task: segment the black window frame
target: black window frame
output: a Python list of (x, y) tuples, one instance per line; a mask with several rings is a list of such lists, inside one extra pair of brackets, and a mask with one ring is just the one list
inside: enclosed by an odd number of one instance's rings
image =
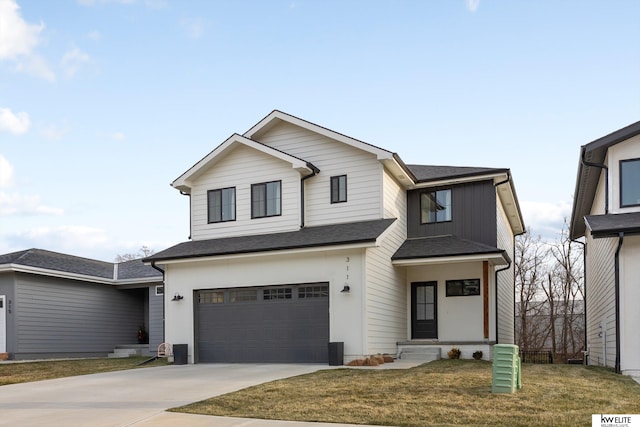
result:
[[(270, 217), (281, 216), (282, 214), (282, 180), (274, 180), (276, 181), (271, 181), (253, 184), (251, 186), (251, 218), (253, 219)], [(269, 204), (267, 200), (267, 185), (278, 183), (278, 200), (277, 213), (268, 213)], [(254, 197), (254, 189), (260, 187), (264, 189), (263, 197), (263, 201), (264, 215), (256, 215), (256, 209)]]
[[(481, 293), (480, 289), (481, 287), (481, 283), (479, 278), (475, 278), (473, 279), (462, 279), (446, 280), (445, 287), (446, 285), (446, 297), (471, 296), (479, 296)], [(454, 289), (454, 285), (457, 288), (459, 285), (459, 289)]]
[[(420, 220), (420, 224), (432, 224), (450, 222), (453, 220), (453, 192), (451, 188), (441, 188), (437, 189), (432, 189), (425, 191), (420, 192), (419, 198)], [(448, 208), (449, 214), (447, 219), (438, 220), (437, 212), (433, 221), (428, 220), (424, 222), (423, 213), (424, 212), (423, 205), (423, 197), (426, 195), (429, 199), (437, 201), (438, 193), (442, 192), (449, 192), (449, 204)]]
[[(330, 179), (330, 199), (332, 204), (337, 203), (342, 203), (347, 202), (347, 174), (332, 176)], [(344, 197), (341, 197), (342, 190), (343, 188)]]
[[(631, 207), (635, 207), (640, 206), (640, 202), (631, 204), (624, 204), (624, 191), (623, 168), (623, 164), (629, 164), (636, 163), (640, 168), (640, 158), (635, 158), (633, 159), (628, 159), (620, 160), (619, 164), (620, 200), (620, 208)], [(635, 190), (640, 194), (640, 187)]]
[[(223, 188), (220, 188), (207, 191), (207, 220), (209, 224), (216, 223), (235, 221), (237, 213), (236, 194), (236, 187), (227, 187)], [(223, 216), (224, 211), (223, 196), (223, 192), (227, 190), (233, 190), (233, 217), (229, 219), (224, 219)], [(219, 214), (220, 220), (212, 219), (211, 202), (211, 195), (215, 193), (220, 193), (220, 210)]]

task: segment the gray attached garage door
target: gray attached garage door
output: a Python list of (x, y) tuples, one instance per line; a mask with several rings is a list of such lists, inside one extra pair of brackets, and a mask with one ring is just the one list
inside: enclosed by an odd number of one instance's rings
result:
[(328, 283), (315, 283), (273, 287), (202, 290), (196, 292), (196, 337), (198, 362), (275, 363), (328, 363), (329, 326)]

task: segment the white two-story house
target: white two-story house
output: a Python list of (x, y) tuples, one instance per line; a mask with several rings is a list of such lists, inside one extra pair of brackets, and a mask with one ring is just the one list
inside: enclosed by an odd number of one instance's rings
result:
[(586, 144), (581, 149), (570, 230), (571, 239), (585, 237), (586, 253), (585, 261), (586, 317), (586, 327), (589, 364), (613, 368), (620, 373), (640, 377), (640, 336), (637, 329), (640, 322), (640, 311), (637, 306), (640, 296), (640, 121)]
[(489, 359), (492, 343), (514, 343), (514, 236), (525, 231), (509, 169), (407, 165), (394, 153), (276, 110), (243, 134), (231, 136), (173, 182), (172, 186), (190, 198), (190, 239), (144, 260), (165, 270), (165, 340), (174, 344), (187, 344), (189, 362), (328, 362), (328, 343), (343, 343), (344, 361), (375, 353), (406, 354), (424, 347), (447, 351), (453, 346), (462, 348), (464, 357), (480, 349)]

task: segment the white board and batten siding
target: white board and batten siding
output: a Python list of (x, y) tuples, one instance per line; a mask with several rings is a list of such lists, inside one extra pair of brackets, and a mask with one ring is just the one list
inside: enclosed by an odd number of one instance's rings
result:
[(385, 218), (398, 218), (384, 235), (379, 247), (367, 249), (366, 268), (366, 309), (367, 341), (365, 354), (386, 353), (395, 354), (397, 350), (396, 343), (407, 338), (407, 315), (408, 311), (405, 293), (406, 286), (406, 268), (394, 267), (391, 263), (391, 257), (406, 239), (406, 193), (390, 174), (385, 170), (383, 174), (383, 180), (384, 214)]
[[(497, 203), (496, 207), (497, 235), (497, 247), (506, 251), (512, 261), (509, 269), (502, 271), (497, 274), (497, 296), (498, 304), (497, 311), (498, 333), (498, 344), (515, 344), (515, 302), (514, 249), (514, 235), (505, 212), (501, 203)], [(493, 328), (491, 327), (490, 335), (495, 335)], [(500, 269), (506, 266), (496, 266), (495, 269)], [(490, 277), (490, 283), (493, 283), (495, 279)], [(494, 301), (490, 301), (490, 305), (494, 306)], [(501, 199), (496, 197), (498, 201)]]
[[(201, 240), (234, 236), (282, 232), (297, 230), (300, 225), (300, 174), (292, 168), (291, 164), (246, 146), (238, 146), (218, 163), (201, 174), (194, 181), (191, 194), (192, 240)], [(251, 185), (271, 181), (281, 181), (281, 215), (270, 217), (251, 219)], [(208, 224), (208, 190), (236, 187), (236, 220)]]
[[(362, 150), (286, 122), (281, 122), (259, 136), (259, 142), (302, 159), (311, 163), (320, 169), (320, 173), (305, 182), (305, 226), (312, 226), (379, 219), (382, 213), (382, 175), (383, 167), (375, 155)], [(330, 203), (330, 177), (347, 174), (347, 203)]]

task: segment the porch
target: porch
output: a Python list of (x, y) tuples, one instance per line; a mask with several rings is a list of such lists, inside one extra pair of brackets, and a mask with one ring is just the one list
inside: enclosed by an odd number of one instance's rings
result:
[(437, 360), (443, 358), (448, 358), (448, 352), (453, 348), (458, 348), (461, 352), (460, 359), (473, 359), (476, 352), (481, 351), (482, 355), (481, 359), (490, 361), (493, 357), (493, 349), (494, 341), (443, 341), (428, 339), (413, 339), (413, 340), (397, 342), (397, 358), (402, 360), (421, 361), (427, 362)]

